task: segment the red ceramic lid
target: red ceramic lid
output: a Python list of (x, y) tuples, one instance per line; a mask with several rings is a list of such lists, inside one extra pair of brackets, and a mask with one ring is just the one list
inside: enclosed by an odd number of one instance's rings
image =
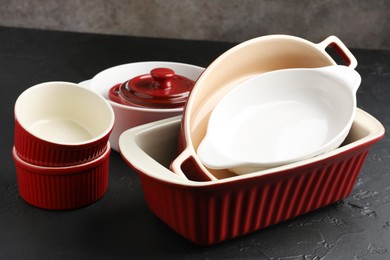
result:
[(109, 96), (111, 100), (124, 104), (143, 107), (162, 108), (172, 108), (184, 106), (188, 96), (193, 87), (195, 82), (185, 77), (176, 74), (173, 70), (166, 68), (156, 68), (151, 71), (150, 74), (141, 75), (131, 79), (121, 84), (114, 86), (110, 91)]

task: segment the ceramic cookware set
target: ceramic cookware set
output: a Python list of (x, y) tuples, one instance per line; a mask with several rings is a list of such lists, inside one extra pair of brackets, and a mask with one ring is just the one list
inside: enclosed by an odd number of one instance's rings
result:
[[(297, 37), (284, 35), (271, 35), (256, 38), (239, 44), (222, 54), (205, 69), (193, 65), (170, 62), (143, 62), (120, 65), (100, 72), (90, 80), (77, 84), (62, 82), (48, 82), (27, 89), (15, 102), (15, 145), (13, 151), (21, 197), (34, 206), (52, 209), (68, 209), (90, 204), (103, 196), (107, 187), (108, 159), (111, 148), (121, 153), (124, 160), (138, 172), (146, 201), (153, 212), (165, 223), (181, 235), (198, 244), (208, 245), (246, 234), (333, 203), (349, 195), (371, 146), (384, 136), (384, 129), (380, 122), (357, 107), (356, 95), (361, 79), (355, 69), (358, 61), (337, 37), (331, 36), (317, 44)], [(337, 65), (327, 49), (332, 48), (343, 61), (345, 65)]]

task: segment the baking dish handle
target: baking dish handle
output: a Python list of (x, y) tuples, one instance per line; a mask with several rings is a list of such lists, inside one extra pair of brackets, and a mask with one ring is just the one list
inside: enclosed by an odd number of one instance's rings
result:
[(188, 147), (171, 163), (170, 168), (174, 173), (189, 180), (194, 181), (202, 182), (207, 181), (218, 180), (209, 173), (207, 173), (207, 170), (202, 168), (199, 164), (195, 159), (191, 148)]
[(341, 57), (348, 67), (355, 69), (357, 65), (357, 61), (356, 59), (350, 51), (338, 37), (332, 35), (327, 38), (318, 44), (319, 47), (325, 51), (325, 49), (329, 47), (333, 49), (337, 54), (341, 56)]
[(182, 170), (182, 167), (183, 163), (191, 157), (191, 154), (188, 148), (185, 149), (185, 150), (181, 152), (175, 160), (171, 163), (170, 167), (173, 172), (178, 175), (187, 179), (188, 179), (187, 177)]

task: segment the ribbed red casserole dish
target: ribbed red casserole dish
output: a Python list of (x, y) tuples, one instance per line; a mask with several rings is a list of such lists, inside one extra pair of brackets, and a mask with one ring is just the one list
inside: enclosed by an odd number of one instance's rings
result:
[(313, 158), (263, 171), (216, 180), (197, 182), (175, 174), (169, 170), (169, 165), (177, 155), (177, 139), (180, 129), (180, 116), (144, 125), (128, 130), (121, 135), (119, 142), (120, 151), (126, 162), (136, 170), (139, 174), (145, 198), (150, 208), (161, 220), (178, 233), (197, 244), (208, 245), (237, 237), (266, 227), (325, 206), (340, 200), (349, 195), (352, 189), (371, 146), (384, 136), (384, 129), (382, 124), (373, 117), (358, 108), (354, 122), (346, 141), (340, 148)]

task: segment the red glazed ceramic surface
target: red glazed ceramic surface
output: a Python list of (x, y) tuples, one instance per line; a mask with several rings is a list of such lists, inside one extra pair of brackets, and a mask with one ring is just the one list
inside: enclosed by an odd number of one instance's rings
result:
[(156, 108), (124, 105), (124, 104), (110, 100), (109, 96), (109, 90), (116, 84), (125, 82), (132, 78), (139, 76), (139, 75), (150, 74), (150, 71), (156, 68), (168, 68), (172, 70), (177, 74), (187, 78), (193, 81), (196, 81), (203, 71), (204, 68), (189, 64), (163, 61), (149, 61), (147, 62), (138, 62), (119, 65), (103, 70), (92, 78), (86, 87), (97, 93), (108, 100), (114, 111), (115, 115), (115, 123), (109, 139), (112, 149), (113, 149), (119, 152), (118, 140), (120, 135), (126, 130), (133, 127), (154, 121), (179, 115), (181, 115), (183, 111), (183, 106), (171, 108)]
[(17, 154), (15, 146), (12, 151), (16, 169), (17, 179), (19, 192), (22, 198), (30, 204), (36, 207), (53, 210), (62, 210), (79, 208), (91, 204), (104, 196), (108, 186), (109, 158), (111, 149), (108, 143), (104, 152), (101, 156), (87, 163), (81, 164), (75, 166), (61, 167), (46, 167), (30, 164), (22, 160)]
[(15, 120), (14, 143), (16, 152), (21, 159), (32, 164), (51, 167), (61, 167), (81, 164), (95, 159), (104, 153), (114, 124), (114, 112), (107, 100), (92, 91), (73, 83), (63, 82), (47, 82), (33, 86), (22, 93), (18, 98), (15, 104)]
[(112, 87), (109, 91), (109, 98), (113, 101), (126, 105), (156, 108), (172, 108), (184, 106), (188, 96), (194, 85), (194, 81), (180, 75), (175, 74), (174, 70), (167, 68), (155, 68), (148, 74), (137, 76), (123, 83), (118, 84)]
[(232, 239), (323, 207), (342, 199), (349, 195), (371, 146), (382, 138), (384, 134), (384, 128), (375, 118), (358, 108), (351, 130), (342, 146), (332, 151), (313, 158), (263, 171), (216, 180), (204, 179), (197, 181), (191, 180), (184, 176), (178, 175), (169, 170), (169, 165), (176, 155), (177, 136), (180, 126), (180, 117), (173, 118), (137, 127), (124, 132), (120, 139), (121, 154), (126, 162), (138, 172), (146, 201), (150, 208), (161, 220), (178, 233), (197, 244), (209, 245)]

